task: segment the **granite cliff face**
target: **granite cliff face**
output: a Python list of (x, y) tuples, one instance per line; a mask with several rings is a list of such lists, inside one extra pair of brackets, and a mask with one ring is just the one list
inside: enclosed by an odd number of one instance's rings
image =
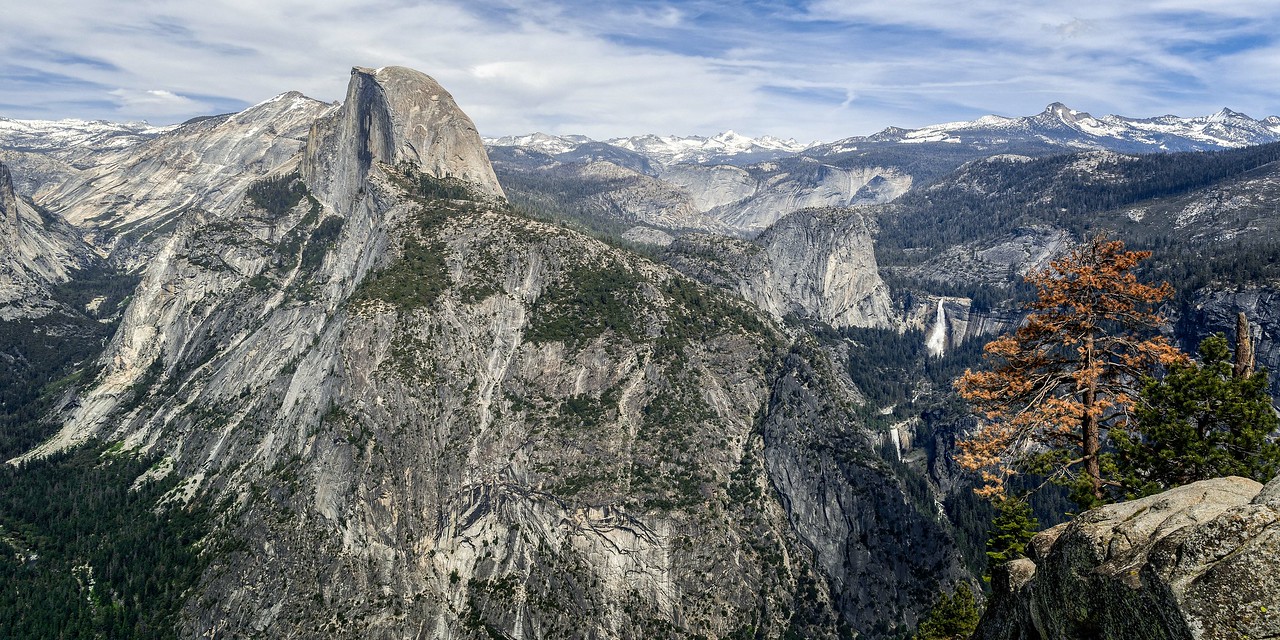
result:
[(1022, 311), (1003, 309), (975, 309), (972, 299), (961, 297), (937, 296), (911, 296), (905, 315), (903, 325), (922, 330), (925, 336), (926, 346), (931, 356), (938, 357), (951, 352), (971, 340), (984, 339), (1016, 329), (1023, 317)]
[(57, 212), (82, 231), (95, 249), (123, 269), (133, 270), (145, 264), (161, 248), (187, 213), (231, 208), (253, 181), (297, 166), (298, 156), (313, 120), (334, 107), (291, 91), (236, 114), (205, 119), (175, 128), (139, 144), (104, 150), (86, 160), (93, 163), (56, 188), (42, 190), (37, 199), (44, 207)]
[(467, 182), (480, 194), (502, 197), (502, 190), (495, 177), (473, 123), (457, 106), (451, 95), (433, 79), (420, 72), (402, 67), (367, 68), (355, 67), (352, 71), (344, 108), (315, 123), (311, 130), (302, 167), (302, 176), (321, 199), (345, 204), (359, 196), (346, 190), (361, 188), (375, 163), (408, 164), (431, 176), (439, 178), (452, 177)]
[[(858, 624), (852, 626), (862, 634), (873, 638), (894, 631), (894, 615), (885, 613), (909, 608), (911, 602), (934, 599), (921, 575), (929, 575), (940, 584), (951, 584), (968, 579), (949, 529), (939, 528), (939, 514), (932, 497), (902, 491), (907, 470), (877, 456), (883, 450), (885, 432), (867, 434), (849, 414), (850, 402), (858, 402), (856, 389), (835, 363), (813, 356), (803, 345), (784, 361), (783, 375), (775, 382), (771, 404), (787, 410), (768, 413), (762, 429), (770, 480), (787, 509), (794, 530), (811, 549), (820, 574), (826, 576), (837, 607)], [(890, 456), (901, 462), (896, 448)]]
[(994, 594), (975, 639), (1064, 639), (1110, 637), (1150, 639), (1208, 639), (1270, 638), (1280, 635), (1280, 622), (1274, 612), (1280, 596), (1280, 477), (1265, 486), (1244, 478), (1231, 477), (1198, 482), (1135, 501), (1101, 507), (1035, 536), (1031, 558), (1013, 561), (999, 570), (993, 581)]
[(635, 229), (693, 230), (726, 234), (732, 233), (732, 229), (706, 213), (693, 197), (666, 181), (604, 160), (585, 164), (561, 167), (560, 171), (573, 172), (575, 178), (604, 186), (584, 198), (590, 205), (608, 213), (621, 223), (636, 225)]
[[(981, 241), (951, 246), (916, 264), (892, 267), (890, 271), (906, 278), (955, 286), (984, 286), (1007, 288), (1011, 283), (1032, 273), (1044, 270), (1052, 259), (1056, 258), (1075, 242), (1071, 233), (1063, 229), (1045, 225), (1030, 225), (1010, 230), (1002, 230), (997, 237)], [(891, 210), (880, 215), (894, 215)]]
[[(185, 608), (182, 635), (484, 638), (776, 636), (833, 637), (855, 630), (872, 637), (911, 625), (930, 592), (963, 575), (946, 527), (910, 497), (901, 473), (876, 454), (879, 438), (861, 426), (859, 394), (821, 350), (797, 344), (750, 304), (686, 279), (676, 271), (572, 231), (523, 216), (506, 207), (471, 124), (433, 80), (407, 69), (354, 70), (347, 101), (309, 124), (305, 147), (292, 135), (275, 139), (266, 178), (217, 183), (190, 196), (204, 205), (174, 213), (172, 232), (160, 235), (96, 378), (65, 405), (61, 431), (30, 455), (42, 455), (98, 437), (165, 458), (150, 474), (184, 478), (167, 504), (220, 504), (217, 528), (232, 551), (215, 556)], [(871, 281), (856, 292), (821, 284), (812, 299), (836, 318), (879, 314), (879, 289)], [(814, 215), (813, 229), (837, 251), (854, 251), (866, 237), (862, 223)], [(828, 273), (838, 261), (818, 259), (790, 269)]]
[(887, 288), (880, 279), (872, 246), (871, 230), (867, 219), (856, 210), (810, 210), (792, 214), (773, 226), (756, 241), (764, 247), (755, 264), (755, 270), (741, 286), (742, 296), (777, 316), (798, 312), (837, 327), (852, 326), (892, 326), (894, 321)]
[(783, 161), (771, 161), (743, 167), (723, 166), (676, 165), (662, 168), (658, 174), (661, 178), (687, 191), (702, 212), (740, 234), (751, 236), (763, 231), (792, 212), (810, 208), (845, 207), (860, 204), (879, 204), (891, 201), (906, 192), (912, 184), (912, 177), (899, 170), (881, 167), (861, 167), (845, 168), (824, 164), (808, 158), (794, 158)]
[(743, 237), (753, 237), (796, 210), (887, 203), (906, 192), (914, 182), (911, 176), (898, 168), (877, 166), (837, 166), (801, 156), (745, 165), (723, 164), (662, 163), (607, 144), (594, 143), (605, 150), (583, 145), (557, 154), (532, 140), (528, 146), (500, 146), (492, 148), (500, 175), (511, 191), (513, 200), (530, 206), (549, 202), (590, 222), (642, 226), (671, 233), (706, 232)]
[(815, 319), (837, 327), (891, 327), (900, 325), (900, 319), (893, 311), (888, 289), (880, 278), (872, 245), (871, 227), (867, 219), (858, 209), (809, 209), (790, 214), (751, 242), (710, 235), (684, 236), (669, 247), (665, 260), (687, 275), (722, 288), (731, 290), (777, 319), (793, 316)]
[(1187, 305), (1168, 314), (1176, 324), (1179, 333), (1186, 336), (1184, 350), (1193, 350), (1203, 338), (1216, 333), (1235, 336), (1235, 315), (1240, 312), (1246, 313), (1251, 325), (1251, 335), (1257, 364), (1271, 372), (1270, 379), (1273, 397), (1280, 392), (1280, 377), (1273, 373), (1280, 371), (1280, 294), (1274, 286), (1252, 285), (1223, 288), (1205, 288), (1195, 291)]
[(59, 218), (35, 206), (15, 193), (9, 168), (0, 163), (0, 319), (7, 321), (22, 317), (37, 317), (46, 315), (59, 307), (52, 299), (52, 287), (68, 281), (74, 271), (92, 264), (95, 257), (84, 244), (75, 230)]
[(0, 161), (9, 165), (12, 172), (15, 189), (19, 194), (40, 200), (46, 194), (97, 163), (103, 156), (140, 145), (174, 127), (153, 127), (145, 123), (116, 123), (101, 121), (64, 120), (54, 121), (14, 120), (0, 117)]

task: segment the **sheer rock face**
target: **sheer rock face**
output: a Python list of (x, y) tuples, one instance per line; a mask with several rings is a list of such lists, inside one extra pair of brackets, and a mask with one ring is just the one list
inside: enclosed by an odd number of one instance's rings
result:
[(41, 194), (41, 203), (84, 231), (90, 243), (118, 266), (131, 270), (141, 267), (158, 252), (187, 213), (194, 211), (224, 211), (235, 206), (249, 185), (265, 176), (288, 172), (297, 166), (298, 156), (313, 120), (335, 107), (291, 91), (239, 113), (205, 119), (173, 129), (140, 144), (106, 151), (94, 158), (96, 162), (55, 189)]
[[(832, 597), (847, 619), (859, 621), (856, 628), (874, 638), (864, 622), (891, 620), (910, 608), (917, 597), (928, 599), (917, 582), (926, 575), (944, 585), (968, 580), (967, 572), (960, 566), (953, 542), (936, 524), (935, 516), (911, 503), (884, 461), (866, 455), (880, 444), (855, 424), (841, 404), (858, 393), (837, 366), (824, 358), (804, 357), (804, 350), (793, 350), (774, 386), (771, 405), (780, 408), (764, 416), (765, 462), (773, 485), (788, 508), (790, 522), (797, 535), (813, 550), (815, 564), (830, 583)], [(910, 627), (919, 621), (913, 617), (905, 618)]]
[(418, 71), (401, 67), (385, 67), (377, 69), (354, 67), (346, 98), (341, 109), (329, 117), (317, 121), (310, 133), (302, 169), (308, 184), (322, 199), (335, 202), (352, 202), (374, 163), (382, 162), (394, 165), (407, 162), (436, 178), (455, 178), (469, 183), (481, 194), (499, 197), (503, 195), (474, 124), (458, 107), (450, 94), (432, 78)]
[(38, 202), (43, 194), (72, 179), (79, 173), (79, 169), (49, 154), (43, 153), (0, 148), (0, 161), (9, 167), (15, 192), (23, 196), (33, 197)]
[(604, 210), (614, 212), (621, 221), (645, 224), (658, 229), (681, 230), (695, 230), (726, 234), (733, 233), (730, 228), (701, 212), (686, 193), (664, 181), (609, 162), (594, 162), (584, 165), (567, 165), (560, 170), (574, 172), (579, 178), (611, 186), (588, 197), (588, 201)]
[(792, 212), (809, 208), (844, 207), (860, 204), (878, 204), (891, 201), (906, 192), (913, 182), (910, 176), (896, 169), (879, 167), (842, 168), (804, 159), (785, 162), (765, 162), (743, 167), (724, 165), (707, 166), (687, 164), (662, 166), (658, 171), (659, 178), (686, 192), (697, 210), (738, 235), (753, 235), (763, 231)]
[[(1011, 275), (1024, 276), (1046, 269), (1050, 262), (1069, 248), (1075, 242), (1069, 232), (1045, 225), (1034, 225), (1011, 230), (998, 238), (952, 246), (926, 261), (911, 267), (897, 266), (893, 270), (912, 279), (929, 280), (960, 286), (982, 284), (1007, 288)], [(890, 209), (880, 214), (887, 216), (897, 215)]]
[(1280, 636), (1280, 619), (1274, 614), (1280, 599), (1280, 478), (1265, 487), (1249, 479), (1231, 477), (1198, 482), (1139, 500), (1105, 506), (1035, 536), (1032, 558), (1008, 564), (995, 575), (993, 599), (975, 638), (1004, 639), (1120, 637), (1142, 639), (1206, 639), (1270, 638)]
[[(706, 213), (742, 234), (760, 233), (793, 212), (810, 208), (841, 207), (887, 203), (902, 195), (912, 184), (912, 177), (894, 168), (870, 167), (841, 168), (807, 161), (798, 170), (789, 170), (774, 163), (765, 163), (753, 166), (755, 183), (751, 192), (739, 200), (714, 207)], [(682, 185), (703, 200), (725, 199), (720, 192), (724, 180), (714, 180), (706, 185), (688, 175)]]
[(683, 236), (670, 245), (665, 259), (682, 272), (698, 280), (736, 291), (745, 299), (778, 319), (793, 315), (821, 320), (835, 327), (892, 327), (901, 322), (893, 310), (887, 287), (880, 278), (874, 253), (870, 222), (858, 209), (808, 209), (788, 215), (753, 241), (699, 234)]
[(752, 270), (740, 286), (741, 293), (747, 299), (780, 318), (790, 313), (797, 313), (818, 319), (835, 327), (890, 327), (896, 323), (887, 287), (880, 278), (875, 258), (870, 224), (858, 210), (810, 210), (793, 213), (780, 221), (756, 240), (764, 249), (752, 262)]
[(552, 201), (599, 221), (647, 224), (673, 233), (706, 232), (743, 237), (755, 236), (792, 212), (808, 208), (841, 207), (887, 203), (910, 189), (913, 178), (899, 169), (880, 167), (839, 167), (804, 158), (760, 162), (746, 166), (653, 163), (617, 148), (599, 153), (544, 153), (522, 147), (494, 147), (497, 168), (517, 200)]
[(1229, 289), (1217, 289), (1207, 288), (1196, 291), (1192, 297), (1193, 304), (1171, 313), (1180, 330), (1191, 337), (1183, 347), (1187, 351), (1194, 350), (1199, 341), (1215, 333), (1234, 336), (1238, 314), (1243, 312), (1249, 320), (1254, 358), (1257, 367), (1270, 371), (1269, 379), (1273, 395), (1280, 395), (1280, 354), (1280, 289), (1274, 286), (1246, 286)]
[(976, 309), (970, 298), (927, 295), (914, 295), (909, 298), (904, 323), (908, 327), (922, 329), (926, 338), (926, 343), (934, 354), (949, 353), (969, 341), (1007, 332), (1015, 329), (1023, 317), (1023, 312), (1005, 309)]
[(38, 210), (15, 193), (9, 168), (0, 163), (0, 320), (46, 315), (58, 306), (51, 299), (51, 287), (67, 281), (74, 270), (88, 265), (95, 259), (73, 228), (54, 216)]

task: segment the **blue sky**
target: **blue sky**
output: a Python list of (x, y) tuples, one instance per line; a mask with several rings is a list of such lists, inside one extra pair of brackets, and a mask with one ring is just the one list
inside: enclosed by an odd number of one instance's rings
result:
[(625, 1), (539, 0), (406, 1), (402, 0), (139, 0), (130, 2), (49, 0), (37, 3), (9, 3), (0, 32), (0, 116), (15, 118), (81, 118), (172, 123), (200, 115), (238, 110), (291, 89), (328, 101), (342, 98), (350, 66), (407, 65), (432, 75), (448, 88), (486, 136), (541, 131), (607, 137), (638, 134), (711, 134), (731, 128), (744, 134), (832, 140), (893, 126), (912, 127), (991, 114), (1030, 115), (1054, 100), (1096, 114), (1206, 116), (1224, 105), (1260, 118), (1280, 111), (1280, 2), (1270, 0), (1120, 2), (1003, 0), (861, 2), (856, 0)]

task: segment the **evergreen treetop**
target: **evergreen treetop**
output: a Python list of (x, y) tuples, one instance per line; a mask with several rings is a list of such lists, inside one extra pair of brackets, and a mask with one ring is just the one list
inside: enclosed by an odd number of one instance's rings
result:
[(981, 611), (968, 584), (961, 583), (952, 594), (943, 594), (922, 620), (914, 636), (915, 640), (967, 640), (975, 631), (981, 616)]
[(1114, 431), (1113, 438), (1125, 497), (1149, 495), (1198, 480), (1234, 475), (1266, 482), (1280, 472), (1280, 444), (1269, 438), (1280, 426), (1269, 394), (1266, 370), (1253, 372), (1233, 366), (1227, 339), (1220, 334), (1205, 339), (1199, 346), (1200, 361), (1172, 365), (1164, 379), (1146, 378), (1131, 429)]

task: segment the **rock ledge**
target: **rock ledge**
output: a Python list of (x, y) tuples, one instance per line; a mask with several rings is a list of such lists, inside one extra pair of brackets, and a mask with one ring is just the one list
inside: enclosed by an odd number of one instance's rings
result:
[(984, 640), (1013, 640), (1098, 638), (1219, 640), (1280, 637), (1280, 477), (1265, 486), (1246, 478), (1230, 477), (1198, 482), (1149, 497), (1092, 510), (1067, 523), (1038, 534), (1032, 543), (1032, 558), (1012, 562), (996, 570), (991, 603), (974, 638)]

